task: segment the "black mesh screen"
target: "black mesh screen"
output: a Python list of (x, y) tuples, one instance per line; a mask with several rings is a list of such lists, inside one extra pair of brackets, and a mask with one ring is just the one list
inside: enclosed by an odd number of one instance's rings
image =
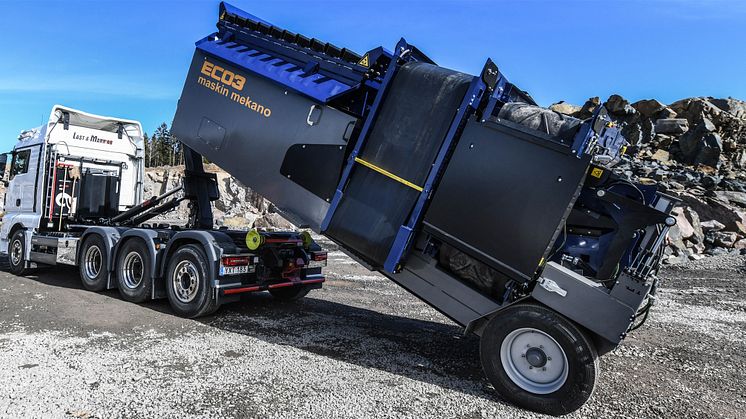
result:
[[(423, 185), (461, 102), (473, 77), (465, 74), (424, 63), (408, 63), (401, 67), (394, 79), (373, 127), (360, 154), (360, 158), (419, 186)], [(361, 165), (357, 165), (351, 176), (342, 199), (327, 230), (328, 235), (343, 243), (374, 264), (383, 264), (400, 227), (407, 219), (419, 195), (417, 190)]]

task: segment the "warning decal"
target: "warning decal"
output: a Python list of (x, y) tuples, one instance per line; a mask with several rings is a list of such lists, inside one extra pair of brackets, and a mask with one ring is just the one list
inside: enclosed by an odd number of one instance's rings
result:
[(360, 65), (365, 67), (369, 67), (369, 54), (366, 53), (363, 57), (358, 63)]
[(590, 175), (596, 178), (601, 178), (602, 174), (603, 174), (603, 170), (599, 168), (593, 168)]

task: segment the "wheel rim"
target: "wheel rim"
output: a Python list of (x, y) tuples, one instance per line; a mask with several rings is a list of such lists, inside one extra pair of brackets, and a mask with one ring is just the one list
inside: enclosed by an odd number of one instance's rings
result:
[(138, 288), (142, 284), (144, 272), (143, 265), (143, 261), (139, 253), (132, 251), (125, 256), (121, 267), (119, 273), (120, 274), (124, 284), (127, 288), (134, 289)]
[(23, 254), (22, 245), (20, 240), (17, 239), (12, 242), (10, 258), (11, 262), (14, 266), (18, 266), (21, 263)]
[(85, 273), (88, 278), (93, 279), (97, 277), (101, 270), (102, 264), (102, 255), (101, 251), (98, 246), (94, 245), (89, 247), (86, 251), (84, 258), (84, 269)]
[(185, 260), (177, 264), (172, 276), (172, 287), (175, 295), (178, 300), (183, 303), (189, 303), (196, 297), (199, 286), (199, 274), (196, 266), (191, 261)]
[(500, 351), (501, 360), (504, 370), (510, 379), (522, 389), (535, 394), (548, 394), (556, 391), (564, 385), (568, 375), (568, 365), (567, 358), (563, 350), (556, 340), (546, 333), (540, 330), (532, 328), (521, 328), (511, 332), (503, 341)]

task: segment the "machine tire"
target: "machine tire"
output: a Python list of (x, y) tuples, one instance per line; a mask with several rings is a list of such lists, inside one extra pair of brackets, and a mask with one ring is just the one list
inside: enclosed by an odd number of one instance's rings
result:
[(19, 276), (23, 276), (29, 273), (30, 269), (26, 267), (26, 261), (24, 257), (25, 253), (25, 243), (23, 230), (17, 230), (12, 236), (9, 243), (8, 252), (9, 269), (12, 274)]
[(123, 299), (131, 302), (140, 303), (145, 301), (152, 296), (153, 279), (151, 274), (153, 261), (151, 260), (149, 251), (145, 243), (139, 239), (128, 239), (118, 251), (116, 266), (116, 271), (118, 287), (120, 293)]
[[(541, 413), (558, 416), (578, 410), (591, 396), (599, 373), (599, 364), (596, 350), (590, 339), (572, 322), (548, 308), (535, 304), (517, 304), (501, 311), (488, 322), (482, 334), (480, 345), (480, 357), (485, 373), (499, 394), (508, 401), (520, 407)], [(560, 359), (560, 363), (552, 360), (552, 355)]]
[(102, 237), (97, 234), (91, 234), (84, 241), (80, 254), (79, 269), (81, 281), (84, 288), (90, 291), (101, 291), (107, 288), (108, 274), (108, 255), (106, 251), (106, 245)]
[(181, 317), (194, 318), (210, 314), (216, 311), (218, 307), (210, 286), (208, 265), (207, 258), (202, 248), (192, 243), (178, 248), (171, 257), (168, 267), (166, 282), (168, 300), (175, 313)]
[(307, 295), (311, 290), (308, 286), (292, 286), (291, 287), (287, 287), (272, 289), (269, 290), (270, 294), (276, 299), (282, 301), (295, 301), (301, 299)]

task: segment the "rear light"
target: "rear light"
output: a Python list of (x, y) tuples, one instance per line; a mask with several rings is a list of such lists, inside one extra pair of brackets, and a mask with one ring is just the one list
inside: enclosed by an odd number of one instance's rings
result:
[(244, 266), (250, 264), (250, 257), (246, 256), (225, 256), (221, 258), (221, 262), (223, 266)]
[(308, 267), (310, 268), (323, 267), (327, 266), (327, 252), (323, 251), (318, 252), (311, 252), (310, 255)]

